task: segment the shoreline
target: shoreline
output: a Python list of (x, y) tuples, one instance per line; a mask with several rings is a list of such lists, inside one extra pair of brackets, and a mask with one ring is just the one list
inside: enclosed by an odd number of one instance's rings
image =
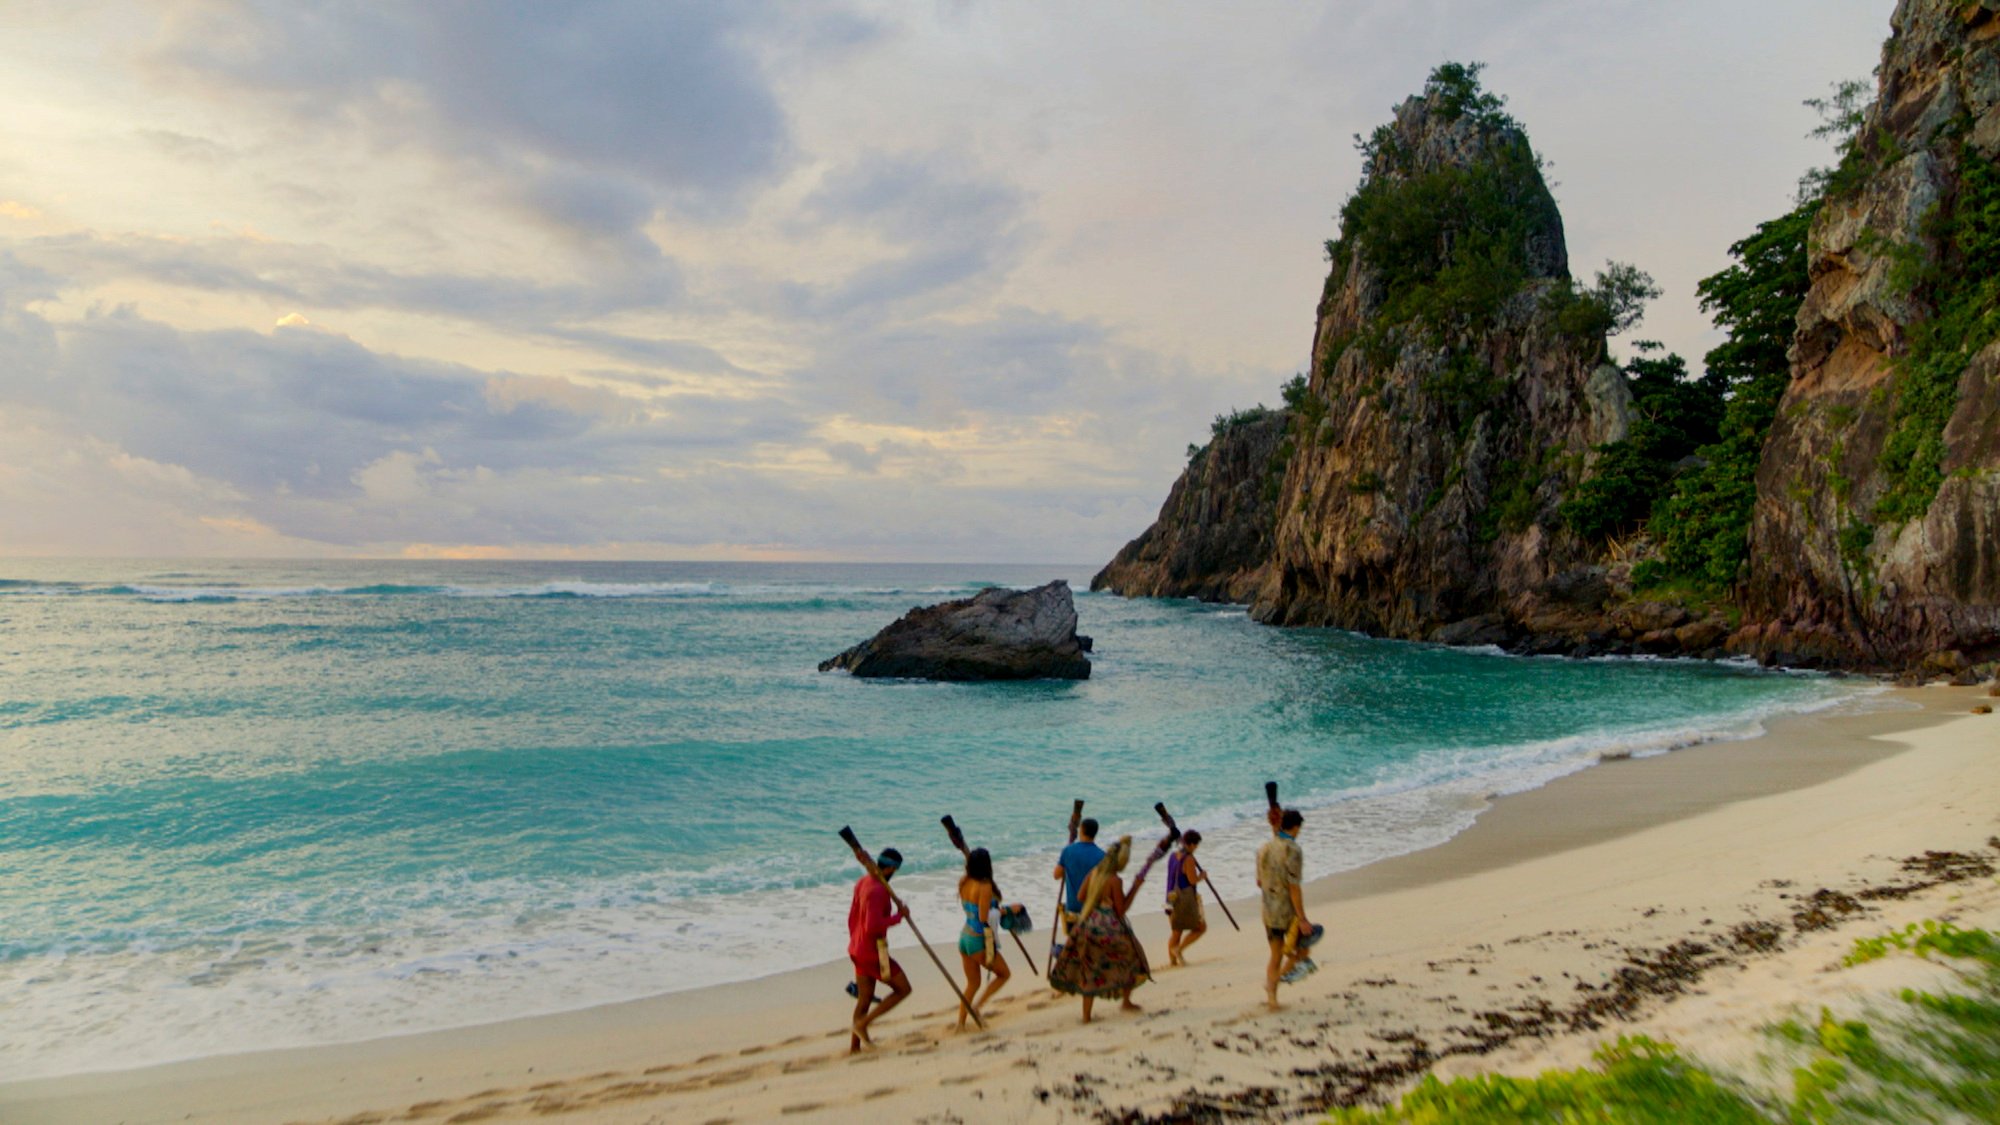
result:
[[(830, 1036), (844, 1038), (846, 962), (841, 961), (764, 977), (547, 1015), (351, 1043), (209, 1057), (142, 1068), (0, 1084), (0, 1107), (9, 1121), (321, 1119), (430, 1101), (452, 1106), (471, 1095), (621, 1073), (666, 1075), (703, 1068), (758, 1071), (760, 1057), (825, 1054)], [(1765, 734), (1750, 739), (1705, 743), (1643, 758), (1609, 760), (1490, 802), (1468, 828), (1439, 844), (1311, 881), (1308, 905), (1329, 908), (1330, 930), (1342, 933), (1342, 905), (1432, 893), (1447, 882), (1492, 882), (1498, 874), (1660, 832), (1733, 806), (1827, 785), (1908, 752), (1904, 738), (1963, 716), (1976, 689), (1899, 689), (1890, 696), (1916, 705), (1910, 710), (1836, 708), (1764, 719)], [(1238, 1004), (1254, 1000), (1262, 946), (1231, 934), (1219, 911), (1211, 911), (1212, 927), (1193, 968), (1162, 975), (1167, 987), (1222, 973)], [(1075, 1029), (1073, 1003), (1056, 1001), (1016, 965), (1016, 980), (1000, 998), (997, 1030), (976, 1038), (1008, 1038), (1028, 1012), (1055, 1007), (1053, 1034), (1117, 1035), (1118, 1020)], [(910, 1004), (881, 1025), (889, 1037), (882, 1059), (913, 1027), (940, 1021), (950, 998), (919, 951), (898, 950), (918, 990)], [(631, 1099), (634, 1108), (679, 1094), (724, 1091), (727, 1084), (706, 1081), (688, 1090), (652, 1089)], [(1165, 934), (1159, 917), (1134, 915), (1142, 939), (1156, 951)], [(1328, 962), (1344, 969), (1362, 951), (1343, 946)], [(1239, 920), (1256, 915), (1255, 900), (1230, 900)], [(1154, 1004), (1185, 989), (1147, 987)], [(1312, 820), (1302, 841), (1313, 866)]]

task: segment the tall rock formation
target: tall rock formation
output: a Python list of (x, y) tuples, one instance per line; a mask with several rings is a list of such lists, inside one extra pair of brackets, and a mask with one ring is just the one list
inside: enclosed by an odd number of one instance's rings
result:
[(1790, 381), (1760, 462), (1743, 607), (1749, 622), (1735, 643), (1767, 657), (1894, 669), (1927, 660), (1936, 669), (2000, 656), (2000, 341), (2000, 133), (2000, 0), (1901, 0), (1879, 72), (1879, 93), (1830, 188), (1810, 234), (1811, 289), (1800, 312)]
[(1276, 504), (1291, 446), (1292, 414), (1283, 410), (1264, 410), (1243, 418), (1219, 420), (1211, 443), (1191, 453), (1189, 465), (1173, 485), (1155, 523), (1121, 550), (1092, 580), (1091, 590), (1110, 589), (1127, 596), (1194, 597), (1205, 601), (1248, 602), (1262, 584), (1271, 555)]
[[(1283, 476), (1270, 511), (1246, 501), (1271, 434), (1245, 434), (1243, 447), (1218, 442), (1177, 481), (1158, 522), (1123, 551), (1092, 585), (1122, 593), (1248, 599), (1258, 620), (1282, 624), (1330, 625), (1407, 638), (1514, 640), (1526, 632), (1585, 631), (1573, 608), (1576, 591), (1603, 590), (1601, 577), (1578, 573), (1597, 553), (1564, 531), (1555, 508), (1586, 471), (1597, 445), (1623, 437), (1632, 399), (1623, 374), (1603, 363), (1611, 310), (1571, 284), (1560, 216), (1523, 129), (1478, 87), (1473, 69), (1446, 65), (1364, 145), (1364, 181), (1343, 210), (1341, 237), (1327, 246), (1333, 265), (1319, 305), (1310, 376), (1292, 392)], [(1224, 524), (1229, 550), (1207, 550)]]

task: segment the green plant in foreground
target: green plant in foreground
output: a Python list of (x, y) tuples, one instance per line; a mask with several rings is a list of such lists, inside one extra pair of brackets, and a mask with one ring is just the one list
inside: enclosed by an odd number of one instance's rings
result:
[(1880, 959), (1893, 950), (1949, 958), (1969, 991), (1935, 993), (1904, 989), (1896, 1010), (1871, 1014), (1875, 1022), (1836, 1018), (1824, 1009), (1810, 1025), (1790, 1019), (1767, 1030), (1794, 1053), (1789, 1097), (1716, 1075), (1667, 1044), (1642, 1037), (1624, 1037), (1596, 1052), (1594, 1067), (1544, 1073), (1533, 1078), (1480, 1076), (1444, 1082), (1428, 1076), (1390, 1107), (1335, 1110), (1328, 1119), (1341, 1125), (1495, 1125), (1522, 1122), (1574, 1125), (1646, 1125), (1669, 1122), (1753, 1122), (1774, 1125), (1834, 1125), (1847, 1122), (2000, 1121), (2000, 940), (1987, 931), (1928, 921), (1855, 943), (1848, 965)]
[(1925, 920), (1876, 937), (1858, 939), (1842, 963), (1852, 966), (1884, 958), (1891, 949), (1906, 951), (1922, 958), (1934, 953), (1947, 957), (1980, 962), (2000, 972), (2000, 944), (1990, 932), (1980, 929), (1961, 929), (1948, 922)]
[(1756, 1103), (1681, 1056), (1672, 1046), (1643, 1037), (1623, 1037), (1595, 1052), (1596, 1068), (1546, 1072), (1533, 1078), (1481, 1076), (1444, 1082), (1429, 1076), (1391, 1108), (1336, 1110), (1328, 1120), (1345, 1125), (1497, 1125), (1520, 1122), (1605, 1123), (1676, 1125), (1687, 1122), (1766, 1124), (1773, 1120), (1759, 1111)]

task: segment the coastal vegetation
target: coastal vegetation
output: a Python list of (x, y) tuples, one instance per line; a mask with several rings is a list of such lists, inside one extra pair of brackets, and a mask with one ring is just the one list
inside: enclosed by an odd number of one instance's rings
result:
[(1991, 932), (1929, 920), (1857, 942), (1844, 963), (1850, 967), (1899, 953), (1949, 963), (1958, 988), (1936, 991), (1902, 989), (1888, 1007), (1871, 1008), (1863, 1018), (1842, 1019), (1822, 1008), (1812, 1020), (1788, 1019), (1765, 1028), (1774, 1070), (1763, 1081), (1711, 1069), (1669, 1044), (1641, 1036), (1623, 1036), (1595, 1052), (1594, 1065), (1524, 1078), (1484, 1075), (1445, 1081), (1429, 1076), (1387, 1108), (1336, 1110), (1328, 1119), (1340, 1125), (1422, 1125), (1544, 1122), (1568, 1125), (1661, 1125), (1689, 1121), (1767, 1125), (1825, 1125), (1923, 1120), (2000, 1120), (2000, 943)]
[(1971, 358), (2000, 335), (2000, 167), (1966, 148), (1961, 150), (1962, 173), (1956, 198), (1937, 207), (1925, 221), (1940, 252), (1935, 258), (1919, 253), (1898, 253), (1892, 278), (1908, 295), (1925, 300), (1936, 312), (1911, 327), (1909, 347), (1897, 362), (1896, 402), (1879, 462), (1889, 485), (1874, 507), (1875, 517), (1886, 522), (1921, 518), (1943, 482), (1944, 430), (1957, 405), (1960, 381)]
[(1735, 264), (1698, 284), (1701, 306), (1728, 335), (1704, 357), (1707, 378), (1723, 387), (1724, 402), (1716, 439), (1695, 451), (1700, 463), (1681, 477), (1653, 512), (1649, 529), (1659, 554), (1635, 567), (1634, 581), (1643, 586), (1678, 580), (1714, 596), (1726, 592), (1735, 582), (1748, 553), (1748, 527), (1755, 498), (1757, 465), (1789, 376), (1787, 353), (1799, 308), (1810, 285), (1805, 240), (1820, 199), (1814, 195), (1729, 248)]
[(1678, 466), (1701, 448), (1714, 444), (1725, 407), (1725, 383), (1713, 370), (1698, 379), (1690, 379), (1684, 359), (1650, 340), (1635, 345), (1639, 354), (1623, 367), (1634, 398), (1629, 436), (1599, 448), (1593, 472), (1574, 489), (1558, 510), (1572, 529), (1587, 537), (1601, 539), (1636, 528), (1652, 514), (1655, 501), (1671, 486)]

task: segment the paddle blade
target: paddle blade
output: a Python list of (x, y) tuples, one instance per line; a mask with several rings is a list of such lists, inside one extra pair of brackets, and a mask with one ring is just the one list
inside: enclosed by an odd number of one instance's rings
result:
[(1264, 785), (1268, 806), (1273, 809), (1279, 808), (1278, 794), (1278, 783), (1274, 781), (1267, 781)]
[(843, 826), (839, 831), (840, 838), (852, 848), (860, 850), (860, 845), (856, 835), (850, 826)]

